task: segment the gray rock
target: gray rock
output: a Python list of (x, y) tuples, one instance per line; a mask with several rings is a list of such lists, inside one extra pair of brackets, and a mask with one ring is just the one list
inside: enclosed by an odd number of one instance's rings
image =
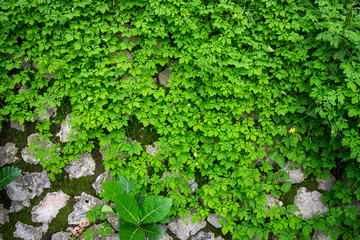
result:
[(47, 231), (48, 227), (47, 224), (42, 225), (44, 226), (36, 227), (32, 227), (34, 226), (24, 224), (19, 221), (15, 224), (16, 231), (13, 234), (14, 237), (20, 238), (24, 240), (37, 240), (41, 239), (43, 233)]
[(309, 218), (313, 218), (315, 213), (321, 214), (326, 212), (330, 209), (329, 208), (327, 204), (321, 201), (321, 199), (323, 195), (317, 191), (310, 192), (309, 193), (305, 187), (301, 187), (298, 191), (297, 194), (294, 199), (294, 205), (298, 206), (300, 210), (294, 213), (297, 217), (298, 216), (303, 213), (303, 218), (305, 219)]
[(9, 142), (4, 145), (6, 146), (0, 146), (0, 167), (4, 166), (5, 165), (16, 161), (17, 157), (16, 158), (17, 149), (14, 143), (11, 143)]
[(168, 69), (170, 68), (166, 68), (165, 70), (159, 73), (158, 79), (161, 85), (166, 86), (168, 83), (169, 78), (170, 80), (170, 75), (172, 72), (172, 71)]
[[(27, 163), (32, 164), (36, 164), (40, 163), (41, 159), (36, 157), (37, 150), (41, 149), (42, 150), (47, 152), (52, 150), (53, 145), (50, 141), (46, 139), (40, 140), (40, 139), (37, 132), (33, 134), (29, 135), (27, 139), (27, 146), (23, 149), (21, 153), (23, 160)], [(59, 148), (58, 148), (54, 150), (54, 154), (59, 154), (60, 150)], [(29, 146), (34, 143), (36, 147), (33, 151)], [(45, 160), (49, 158), (50, 157), (44, 157)]]
[(109, 222), (111, 224), (112, 228), (116, 230), (117, 231), (119, 231), (118, 224), (119, 224), (119, 220), (116, 214), (107, 214), (106, 217), (107, 222)]
[(92, 185), (94, 189), (95, 189), (97, 193), (101, 193), (103, 191), (102, 184), (103, 181), (112, 181), (113, 179), (113, 178), (110, 174), (110, 170), (106, 170), (104, 173), (100, 174)]
[(265, 209), (268, 210), (274, 207), (275, 206), (280, 206), (280, 208), (283, 204), (283, 202), (275, 198), (270, 194), (267, 194), (266, 197), (267, 201), (265, 203)]
[(194, 236), (189, 238), (191, 240), (223, 240), (225, 239), (220, 236), (215, 238), (215, 234), (211, 232), (207, 232), (201, 231), (199, 233)]
[(49, 179), (45, 170), (41, 172), (30, 173), (26, 172), (21, 175), (14, 181), (5, 187), (7, 194), (12, 202), (12, 205), (9, 212), (15, 212), (19, 211), (24, 207), (30, 207), (30, 200), (34, 198), (35, 196), (39, 196), (45, 188), (50, 188), (50, 183)]
[(319, 230), (315, 232), (314, 236), (314, 240), (331, 240), (330, 234), (328, 237), (326, 237), (325, 232), (326, 231), (321, 230)]
[(86, 152), (81, 154), (78, 158), (78, 159), (70, 161), (64, 168), (64, 169), (69, 175), (70, 179), (73, 178), (79, 178), (84, 176), (93, 175), (94, 175), (95, 166), (95, 162), (92, 157), (90, 153)]
[(161, 238), (159, 239), (162, 240), (173, 240), (173, 239), (169, 234), (165, 233), (164, 232), (164, 236)]
[(113, 234), (105, 236), (105, 240), (119, 240), (119, 234), (117, 233), (115, 234)]
[(302, 183), (305, 179), (304, 175), (305, 171), (301, 166), (299, 169), (296, 169), (295, 164), (292, 162), (288, 161), (286, 164), (284, 169), (281, 170), (289, 174), (290, 178), (290, 180), (282, 181), (284, 180), (279, 180), (279, 182), (290, 182), (293, 184), (295, 184)]
[(130, 51), (126, 50), (123, 50), (123, 53), (128, 57), (125, 59), (129, 60), (133, 60), (133, 57)]
[(74, 211), (69, 214), (68, 219), (68, 224), (71, 225), (78, 225), (87, 219), (86, 215), (90, 210), (91, 208), (102, 204), (102, 202), (98, 199), (92, 196), (82, 192), (81, 196), (75, 197), (78, 201), (74, 206)]
[(324, 180), (320, 178), (316, 178), (316, 181), (319, 183), (318, 188), (319, 189), (325, 191), (330, 191), (333, 186), (335, 185), (336, 179), (330, 172), (328, 179), (327, 177), (327, 180)]
[(24, 133), (24, 127), (23, 123), (21, 126), (20, 123), (16, 120), (11, 120), (10, 122), (10, 126), (15, 129), (19, 131), (23, 131)]
[(151, 145), (147, 145), (145, 146), (146, 150), (146, 154), (147, 153), (155, 157), (158, 151), (158, 146), (156, 146), (156, 142), (155, 142)]
[(31, 212), (32, 216), (32, 222), (50, 223), (53, 218), (55, 218), (61, 208), (65, 207), (67, 202), (70, 197), (64, 193), (61, 190), (57, 192), (47, 193), (45, 197), (38, 205), (33, 208)]
[(71, 239), (69, 235), (69, 233), (65, 232), (58, 232), (54, 234), (52, 234), (51, 239), (52, 240), (69, 240)]
[(191, 179), (186, 182), (189, 184), (191, 192), (194, 193), (198, 188), (198, 184), (199, 183), (195, 182), (196, 181)]
[(8, 215), (10, 211), (4, 208), (3, 209), (3, 204), (0, 204), (0, 225), (5, 224), (3, 223), (9, 222), (9, 217)]
[(66, 119), (65, 117), (65, 122), (62, 122), (60, 131), (55, 135), (59, 137), (61, 142), (67, 142), (71, 131), (71, 114), (67, 114)]
[(50, 107), (50, 106), (46, 104), (45, 106), (41, 106), (42, 110), (41, 109), (41, 114), (36, 115), (36, 120), (40, 121), (45, 120), (49, 121), (50, 117), (56, 117), (57, 108), (55, 107)]
[(26, 92), (27, 91), (27, 87), (24, 85), (20, 87), (22, 88), (19, 89), (19, 92)]
[(224, 218), (220, 215), (217, 215), (213, 213), (211, 213), (207, 219), (207, 220), (210, 224), (216, 228), (220, 228), (223, 226), (219, 223), (218, 222), (222, 219)]
[(191, 220), (191, 215), (187, 215), (189, 216), (184, 220), (185, 219), (176, 219), (170, 222), (168, 225), (169, 230), (173, 233), (181, 240), (187, 240), (189, 236), (195, 235), (199, 230), (203, 229), (206, 225), (206, 221), (200, 219), (200, 221), (196, 223), (192, 223)]

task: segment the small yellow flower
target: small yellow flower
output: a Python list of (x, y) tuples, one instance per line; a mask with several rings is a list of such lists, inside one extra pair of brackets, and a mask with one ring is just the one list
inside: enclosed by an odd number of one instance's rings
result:
[(289, 131), (291, 133), (293, 133), (297, 130), (295, 128), (291, 128)]
[(237, 18), (237, 14), (234, 14), (234, 18)]
[(195, 166), (198, 166), (198, 162), (197, 163), (196, 161)]
[(196, 151), (194, 154), (194, 157), (197, 157), (198, 155)]
[(74, 11), (74, 8), (72, 8), (71, 11)]
[(186, 105), (189, 107), (192, 105), (189, 103)]

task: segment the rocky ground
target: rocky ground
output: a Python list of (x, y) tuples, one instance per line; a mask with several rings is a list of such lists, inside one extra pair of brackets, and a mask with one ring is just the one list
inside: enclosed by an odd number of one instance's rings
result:
[[(49, 141), (40, 140), (33, 125), (24, 126), (15, 121), (8, 120), (3, 126), (3, 132), (0, 132), (0, 167), (7, 165), (14, 165), (19, 167), (24, 171), (19, 178), (7, 186), (1, 191), (0, 218), (0, 231), (2, 235), (0, 239), (19, 239), (32, 240), (45, 239), (60, 240), (71, 239), (88, 229), (97, 231), (100, 226), (89, 224), (86, 214), (92, 207), (103, 204), (97, 194), (102, 191), (101, 182), (112, 179), (109, 171), (105, 171), (101, 163), (103, 158), (101, 149), (96, 149), (91, 153), (84, 153), (76, 161), (72, 161), (64, 168), (65, 172), (54, 181), (50, 181), (46, 172), (40, 165), (40, 159), (35, 158), (35, 151), (29, 148), (30, 141), (34, 141), (45, 148), (50, 148), (53, 143)], [(328, 211), (328, 206), (321, 201), (322, 193), (331, 189), (335, 182), (335, 177), (331, 175), (326, 181), (319, 179), (305, 179), (303, 169), (297, 169), (289, 162), (284, 169), (290, 175), (294, 193), (291, 200), (301, 210), (293, 214), (298, 215), (303, 214), (304, 218), (314, 217), (314, 213), (323, 213)], [(191, 214), (185, 219), (175, 219), (168, 224), (162, 226), (166, 233), (162, 239), (199, 240), (203, 239), (218, 240), (230, 238), (221, 234), (221, 224), (217, 222), (223, 217), (212, 214), (205, 220), (201, 220), (197, 223), (191, 223)], [(67, 141), (71, 130), (71, 117), (68, 113), (56, 131), (57, 140), (63, 142)], [(113, 234), (103, 237), (96, 233), (95, 239), (118, 239), (117, 230), (117, 219), (110, 215), (106, 218), (113, 228)], [(280, 206), (284, 203), (268, 194), (266, 208)], [(155, 156), (157, 151), (154, 143), (146, 146), (147, 153)], [(56, 109), (46, 109), (47, 116), (41, 116), (42, 119), (48, 119), (56, 114)], [(190, 181), (189, 186), (193, 192), (199, 187), (195, 181)], [(315, 234), (317, 239), (327, 239), (321, 231)]]

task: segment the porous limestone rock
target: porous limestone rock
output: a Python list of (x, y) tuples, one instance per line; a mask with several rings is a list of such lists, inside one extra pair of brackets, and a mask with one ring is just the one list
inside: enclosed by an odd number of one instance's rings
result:
[(191, 220), (191, 214), (189, 214), (187, 218), (185, 220), (183, 219), (176, 219), (170, 222), (168, 225), (169, 230), (173, 233), (181, 240), (187, 240), (189, 236), (195, 235), (199, 230), (203, 229), (206, 225), (206, 221), (200, 219), (200, 221), (196, 223), (192, 223)]
[(105, 240), (119, 240), (119, 235), (117, 232), (116, 234), (112, 234), (105, 236)]
[(283, 202), (275, 198), (270, 194), (267, 194), (266, 197), (267, 201), (265, 203), (265, 209), (268, 210), (274, 207), (275, 206), (282, 206), (283, 204)]
[(78, 196), (74, 198), (79, 201), (73, 206), (74, 211), (69, 214), (68, 219), (68, 224), (71, 225), (78, 225), (87, 219), (86, 215), (90, 210), (91, 208), (102, 204), (101, 200), (98, 199), (92, 196), (82, 192), (81, 196)]
[(313, 239), (316, 240), (331, 240), (331, 236), (330, 235), (327, 237), (326, 238), (325, 231), (321, 230), (319, 230), (315, 232), (314, 237)]
[[(47, 151), (51, 150), (52, 146), (52, 142), (46, 139), (40, 140), (40, 139), (37, 133), (35, 133), (30, 135), (29, 135), (27, 139), (27, 146), (23, 149), (21, 153), (23, 160), (27, 163), (32, 164), (36, 164), (40, 163), (41, 159), (35, 157), (36, 153), (37, 149), (40, 149)], [(37, 147), (38, 148), (33, 150), (30, 149), (29, 146), (33, 141), (36, 145)], [(59, 154), (60, 150), (58, 147), (54, 152), (55, 154)]]
[[(116, 230), (117, 231), (119, 231), (118, 224), (119, 224), (119, 220), (116, 214), (107, 214), (106, 217), (107, 222), (109, 222), (111, 224), (112, 228)], [(111, 206), (114, 207), (115, 207), (115, 205)]]
[(281, 170), (289, 174), (290, 178), (289, 180), (283, 181), (284, 180), (279, 180), (279, 182), (290, 182), (293, 184), (297, 184), (302, 183), (305, 179), (304, 175), (305, 171), (302, 167), (298, 168), (298, 169), (296, 168), (294, 163), (289, 161), (286, 164), (284, 169)]
[(154, 143), (150, 145), (146, 145), (145, 147), (146, 149), (146, 153), (147, 153), (155, 157), (158, 151), (158, 145), (157, 147), (156, 142), (154, 142)]
[(11, 127), (19, 131), (23, 131), (24, 133), (24, 127), (23, 123), (21, 126), (20, 123), (16, 120), (10, 120), (10, 127)]
[(294, 199), (294, 205), (298, 206), (300, 210), (294, 213), (297, 217), (298, 216), (303, 213), (303, 218), (305, 219), (309, 218), (313, 218), (315, 213), (321, 214), (326, 212), (330, 209), (329, 208), (327, 204), (321, 201), (323, 194), (319, 193), (318, 191), (308, 192), (306, 188), (302, 187), (298, 190), (297, 194)]
[(198, 188), (198, 184), (199, 183), (195, 182), (195, 180), (191, 179), (186, 182), (189, 184), (191, 192), (194, 193)]
[(208, 216), (207, 220), (210, 224), (216, 228), (220, 228), (223, 226), (219, 223), (218, 222), (222, 219), (224, 218), (220, 215), (217, 215), (213, 213), (212, 213)]
[(64, 193), (60, 190), (57, 192), (47, 193), (45, 197), (38, 205), (33, 208), (31, 212), (32, 216), (32, 222), (50, 223), (53, 218), (55, 218), (61, 208), (65, 207), (67, 202), (70, 197)]
[(95, 162), (92, 157), (90, 153), (86, 152), (84, 153), (83, 153), (75, 160), (70, 161), (64, 168), (65, 170), (69, 175), (69, 179), (75, 178), (79, 178), (85, 176), (92, 175), (94, 174), (95, 166)]
[(336, 179), (330, 172), (328, 179), (324, 180), (320, 178), (316, 178), (316, 181), (319, 183), (318, 188), (319, 189), (325, 191), (330, 191), (333, 186), (335, 185)]
[(41, 225), (43, 226), (37, 227), (32, 227), (34, 226), (24, 224), (19, 221), (15, 224), (16, 231), (13, 234), (14, 237), (20, 238), (24, 240), (37, 240), (41, 239), (42, 235), (42, 234), (46, 232), (48, 228), (48, 225), (46, 224)]
[(69, 234), (70, 233), (64, 232), (58, 232), (54, 234), (52, 234), (51, 239), (52, 240), (70, 240), (71, 238)]
[(11, 143), (9, 142), (4, 145), (6, 146), (0, 146), (0, 167), (4, 166), (5, 165), (13, 162), (16, 161), (17, 157), (16, 158), (17, 149), (14, 143)]
[(158, 78), (159, 81), (161, 85), (166, 86), (168, 83), (169, 78), (170, 80), (170, 75), (172, 72), (173, 71), (169, 70), (169, 68), (166, 68), (165, 70), (159, 73)]
[(102, 184), (103, 181), (112, 181), (113, 179), (113, 178), (110, 174), (110, 170), (106, 170), (105, 172), (100, 174), (92, 185), (94, 189), (95, 189), (97, 193), (101, 193), (103, 191)]
[(61, 124), (61, 128), (59, 132), (55, 135), (59, 137), (61, 142), (67, 142), (71, 131), (71, 115), (69, 112), (66, 117), (64, 122)]
[(194, 236), (189, 238), (189, 240), (223, 240), (225, 239), (220, 236), (218, 237), (215, 237), (215, 234), (211, 232), (207, 232), (201, 231), (199, 233)]
[[(96, 224), (93, 225), (86, 229), (86, 231), (94, 231), (94, 237), (93, 235), (92, 239), (101, 240), (112, 239), (110, 238), (102, 237), (99, 231), (100, 229), (100, 227)], [(80, 235), (79, 240), (85, 240), (86, 238), (85, 239), (82, 235), (81, 237)], [(114, 230), (113, 233), (111, 234), (114, 234)], [(118, 237), (117, 240), (119, 239)]]
[(9, 218), (8, 213), (9, 215), (9, 210), (4, 208), (2, 203), (1, 205), (0, 203), (0, 225), (5, 224), (3, 223), (9, 222)]
[(19, 211), (24, 207), (30, 207), (30, 200), (34, 198), (35, 196), (39, 196), (45, 188), (50, 188), (50, 181), (48, 176), (45, 170), (41, 172), (36, 172), (32, 173), (26, 172), (22, 174), (14, 181), (6, 186), (7, 194), (12, 202), (12, 205), (9, 212), (15, 212)]
[(42, 111), (40, 115), (36, 115), (35, 119), (36, 118), (39, 121), (45, 120), (49, 121), (50, 117), (56, 117), (57, 108), (55, 107), (50, 107), (47, 103), (45, 106), (41, 106), (42, 110)]
[(162, 240), (173, 240), (173, 239), (169, 234), (165, 233), (164, 233), (163, 237), (159, 239)]

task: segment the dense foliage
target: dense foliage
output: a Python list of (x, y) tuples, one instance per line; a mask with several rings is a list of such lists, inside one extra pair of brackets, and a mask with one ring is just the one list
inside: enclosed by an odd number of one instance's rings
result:
[[(359, 222), (352, 202), (360, 200), (359, 179), (360, 135), (360, 20), (358, 1), (342, 0), (261, 0), (257, 1), (229, 0), (133, 0), (93, 1), (89, 0), (59, 1), (46, 0), (28, 1), (5, 0), (0, 2), (0, 102), (0, 121), (9, 118), (21, 122), (36, 121), (46, 106), (55, 107), (70, 102), (76, 140), (61, 146), (61, 154), (42, 161), (42, 165), (53, 176), (62, 171), (65, 164), (81, 152), (90, 151), (98, 145), (105, 149), (104, 166), (116, 175), (122, 175), (135, 180), (151, 194), (163, 193), (174, 200), (172, 214), (186, 215), (192, 207), (197, 209), (199, 217), (205, 218), (211, 212), (225, 216), (222, 231), (238, 239), (253, 238), (254, 232), (267, 240), (269, 233), (279, 234), (280, 239), (306, 238), (317, 229), (322, 229), (334, 238), (353, 239), (359, 238)], [(290, 213), (293, 208), (285, 206), (264, 210), (267, 192), (278, 198), (292, 187), (279, 185), (278, 178), (287, 178), (280, 170), (289, 160), (306, 169), (306, 174), (326, 178), (330, 169), (339, 178), (347, 176), (347, 183), (337, 183), (330, 193), (326, 193), (323, 200), (329, 203), (330, 209), (327, 214), (304, 220)], [(145, 127), (150, 127), (160, 136), (158, 140), (159, 151), (156, 157), (147, 154), (141, 142), (129, 140), (128, 127), (129, 119), (136, 119)], [(172, 72), (168, 85), (153, 84), (155, 77), (168, 66)], [(49, 130), (52, 123), (42, 120), (37, 127), (45, 138), (53, 138)], [(200, 182), (200, 187), (193, 195), (188, 185), (189, 178)], [(161, 180), (164, 171), (175, 172)], [(269, 157), (277, 162), (276, 166), (269, 165)]]

